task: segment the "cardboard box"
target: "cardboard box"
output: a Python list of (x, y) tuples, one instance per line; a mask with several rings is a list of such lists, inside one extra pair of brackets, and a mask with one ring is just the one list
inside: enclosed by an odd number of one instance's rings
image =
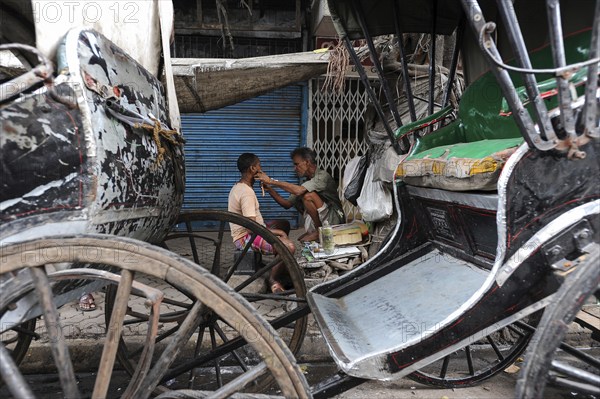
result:
[(365, 237), (365, 232), (368, 237), (368, 230), (366, 226), (363, 222), (357, 221), (348, 224), (334, 225), (332, 226), (334, 237), (334, 241), (336, 245), (349, 245), (361, 243)]

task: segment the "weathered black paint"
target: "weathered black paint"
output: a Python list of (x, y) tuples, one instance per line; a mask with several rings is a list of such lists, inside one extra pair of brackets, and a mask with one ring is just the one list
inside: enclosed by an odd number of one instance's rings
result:
[[(24, 101), (11, 103), (0, 111), (0, 121), (2, 132), (0, 151), (0, 201), (22, 197), (36, 188), (63, 179), (66, 185), (75, 185), (75, 191), (61, 192), (58, 186), (42, 198), (30, 197), (4, 209), (0, 215), (0, 221), (6, 221), (37, 211), (42, 212), (51, 208), (70, 208), (80, 206), (81, 195), (75, 195), (81, 181), (82, 168), (87, 159), (81, 135), (83, 134), (79, 110), (71, 110), (68, 106), (53, 99), (46, 90), (43, 94), (27, 96)], [(74, 98), (74, 93), (69, 84), (60, 84), (53, 89), (61, 95)], [(76, 178), (66, 181), (67, 177), (72, 174), (77, 174)]]
[[(120, 49), (97, 32), (86, 30), (70, 31), (58, 50), (59, 70), (64, 72), (56, 80), (55, 86), (42, 88), (37, 93), (24, 93), (20, 99), (5, 106), (0, 111), (2, 134), (0, 153), (0, 193), (2, 230), (0, 238), (4, 240), (16, 234), (26, 235), (31, 229), (51, 223), (63, 234), (100, 233), (123, 235), (151, 242), (159, 242), (172, 225), (179, 212), (183, 198), (185, 176), (182, 146), (162, 138), (158, 139), (165, 152), (159, 158), (159, 148), (152, 131), (120, 121), (106, 111), (107, 99), (152, 123), (155, 117), (167, 129), (168, 115), (164, 91), (159, 81)], [(86, 222), (73, 224), (74, 220)]]
[(600, 198), (600, 165), (598, 161), (600, 153), (600, 141), (592, 139), (589, 143), (579, 148), (587, 154), (584, 159), (569, 160), (566, 153), (557, 151), (543, 152), (536, 150), (530, 150), (516, 166), (508, 182), (506, 214), (507, 220), (507, 249), (504, 261), (517, 251), (535, 232), (559, 215), (581, 204)]

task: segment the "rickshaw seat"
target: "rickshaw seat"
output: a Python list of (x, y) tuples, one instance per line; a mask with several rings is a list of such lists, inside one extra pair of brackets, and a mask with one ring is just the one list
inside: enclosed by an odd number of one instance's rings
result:
[(498, 177), (506, 161), (523, 141), (522, 137), (514, 139), (503, 139), (483, 140), (475, 142), (457, 143), (431, 148), (408, 158), (398, 166), (396, 175), (408, 184), (454, 191), (467, 191), (480, 190), (491, 191), (496, 190)]
[[(496, 190), (497, 180), (507, 159), (524, 141), (507, 105), (498, 83), (492, 73), (488, 71), (470, 84), (461, 98), (456, 121), (418, 139), (408, 155), (397, 168), (396, 177), (411, 185), (455, 191), (486, 190), (491, 191)], [(532, 65), (541, 68), (553, 66), (550, 46), (545, 46), (529, 53)], [(556, 81), (548, 75), (548, 79), (538, 83), (538, 89), (547, 94), (544, 99), (549, 110), (558, 106), (557, 99), (555, 95)], [(592, 30), (581, 30), (565, 38), (565, 47), (575, 49), (589, 46)], [(517, 95), (526, 105), (529, 101), (522, 78), (519, 74), (511, 74), (511, 78), (517, 89)], [(582, 96), (586, 71), (582, 70), (570, 77), (570, 81)], [(575, 51), (568, 55), (568, 63), (585, 61), (583, 52)], [(403, 134), (402, 127), (395, 132), (397, 138)], [(445, 113), (443, 109), (437, 113)]]
[(348, 374), (356, 377), (374, 379), (386, 379), (386, 372), (381, 369), (387, 355), (419, 342), (451, 318), (483, 284), (489, 272), (457, 258), (441, 253), (438, 249), (428, 252), (402, 267), (396, 269), (373, 283), (367, 284), (341, 297), (329, 297), (310, 291), (308, 295), (309, 304), (315, 318), (320, 326), (333, 358), (341, 369)]
[[(454, 191), (467, 191), (480, 190), (491, 191), (496, 190), (497, 180), (505, 162), (523, 141), (516, 125), (510, 116), (501, 113), (502, 99), (499, 87), (489, 71), (470, 85), (463, 95), (460, 103), (457, 119), (448, 125), (418, 139), (409, 154), (399, 165), (396, 172), (396, 177), (410, 185), (435, 188)], [(402, 134), (399, 128), (397, 135)]]

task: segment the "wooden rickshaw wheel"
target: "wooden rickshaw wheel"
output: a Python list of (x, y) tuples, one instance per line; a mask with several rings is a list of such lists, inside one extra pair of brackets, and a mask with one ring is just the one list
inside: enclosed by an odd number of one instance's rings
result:
[(413, 380), (431, 386), (445, 388), (460, 388), (476, 385), (492, 377), (512, 365), (525, 350), (535, 330), (539, 314), (535, 313), (529, 317), (528, 322), (518, 321), (463, 348), (407, 376)]
[[(251, 303), (272, 326), (294, 355), (299, 351), (306, 332), (308, 308), (306, 302), (306, 288), (302, 273), (294, 257), (274, 234), (260, 224), (236, 214), (224, 211), (197, 210), (181, 213), (176, 224), (163, 243), (164, 247), (193, 261), (233, 287), (235, 291)], [(189, 388), (204, 386), (197, 382), (198, 369), (209, 368), (216, 376), (215, 383), (217, 387), (224, 384), (223, 377), (231, 367), (245, 367), (244, 343), (233, 337), (225, 337), (227, 327), (219, 317), (207, 312), (203, 316), (190, 345), (195, 356), (177, 360), (164, 379), (164, 383), (175, 380), (186, 380)], [(235, 223), (262, 237), (275, 248), (277, 256), (264, 257), (258, 271), (250, 275), (239, 275), (235, 273), (243, 262), (236, 262), (233, 256), (233, 246), (228, 223)], [(184, 292), (175, 292), (166, 300), (170, 305), (162, 311), (160, 321), (163, 328), (157, 340), (165, 340), (178, 329), (184, 316), (193, 303), (189, 299), (181, 301), (189, 295)], [(287, 269), (285, 292), (277, 294), (262, 291), (256, 293), (256, 288), (262, 285), (271, 267), (281, 260)], [(133, 373), (140, 352), (132, 347), (126, 340), (122, 340), (117, 356), (120, 362), (129, 373)], [(138, 323), (145, 323), (146, 319), (130, 309), (127, 320), (128, 328), (135, 328)], [(107, 290), (106, 317), (110, 318), (115, 293), (114, 288)], [(273, 381), (267, 378), (254, 383), (254, 392), (267, 390)], [(238, 260), (243, 257), (252, 258), (253, 252), (238, 252)], [(198, 226), (212, 231), (196, 231)], [(272, 309), (265, 313), (264, 308)]]
[(35, 332), (37, 321), (36, 317), (23, 323), (16, 327), (2, 334), (7, 337), (2, 339), (2, 344), (7, 348), (15, 363), (18, 365), (22, 362), (26, 355), (32, 340), (36, 334)]
[[(163, 378), (205, 315), (209, 314), (221, 320), (246, 341), (259, 358), (258, 363), (250, 365), (244, 373), (223, 384), (223, 388), (232, 393), (241, 391), (256, 378), (267, 375), (276, 381), (282, 396), (289, 397), (307, 397), (307, 384), (292, 355), (270, 325), (256, 314), (256, 310), (238, 294), (216, 277), (192, 262), (164, 249), (131, 239), (112, 236), (88, 235), (34, 240), (4, 247), (1, 275), (8, 276), (24, 268), (30, 277), (29, 292), (39, 298), (54, 363), (58, 373), (63, 397), (82, 397), (75, 374), (75, 365), (69, 353), (69, 342), (60, 335), (63, 327), (51, 283), (61, 280), (78, 284), (85, 280), (98, 280), (117, 287), (102, 354), (92, 397), (102, 397), (120, 395), (124, 397), (149, 397)], [(133, 307), (146, 314), (147, 327), (140, 357), (128, 386), (115, 391), (110, 384), (121, 334), (126, 328), (126, 314)], [(163, 290), (170, 287), (186, 293), (192, 302), (190, 309), (182, 316), (181, 326), (166, 345), (159, 344), (157, 334), (163, 297), (169, 293)], [(5, 345), (0, 345), (2, 359), (0, 371), (8, 391), (15, 397), (32, 397), (44, 387), (31, 385), (8, 354)], [(0, 315), (24, 293), (9, 286), (4, 293)], [(74, 267), (58, 271), (51, 271), (50, 264), (70, 264)], [(149, 280), (163, 282), (160, 286), (147, 286)]]
[[(596, 398), (600, 393), (600, 359), (568, 345), (563, 342), (569, 327), (589, 297), (594, 294), (600, 300), (600, 269), (598, 265), (600, 261), (600, 245), (595, 242), (594, 247), (574, 272), (566, 276), (564, 282), (556, 293), (552, 304), (546, 308), (538, 327), (525, 354), (525, 361), (521, 369), (515, 392), (515, 398), (539, 398), (543, 397), (546, 384), (550, 381), (569, 390), (569, 395), (581, 394)], [(565, 362), (561, 355), (561, 361), (556, 360), (559, 349), (569, 362)], [(592, 334), (592, 338), (598, 339), (600, 325)]]

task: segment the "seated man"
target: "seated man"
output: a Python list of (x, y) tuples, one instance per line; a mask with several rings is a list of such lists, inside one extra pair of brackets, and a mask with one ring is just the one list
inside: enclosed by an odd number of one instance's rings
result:
[[(330, 225), (345, 223), (345, 218), (342, 206), (338, 196), (337, 185), (334, 179), (324, 170), (317, 168), (316, 161), (316, 154), (313, 150), (306, 147), (301, 147), (294, 150), (291, 155), (295, 170), (299, 177), (305, 177), (309, 180), (300, 185), (272, 179), (263, 172), (257, 173), (256, 178), (262, 182), (264, 187), (278, 204), (287, 209), (294, 205), (304, 216), (305, 232), (298, 240), (311, 241), (318, 240), (318, 229), (326, 219)], [(286, 200), (272, 188), (278, 187), (291, 194)]]
[[(237, 167), (241, 174), (241, 178), (232, 188), (229, 194), (228, 205), (228, 211), (242, 215), (264, 226), (265, 224), (259, 209), (259, 203), (253, 188), (255, 180), (255, 175), (261, 171), (260, 159), (255, 154), (247, 153), (242, 153), (237, 161)], [(285, 221), (275, 221), (267, 226), (287, 247), (293, 255), (295, 250), (295, 246), (289, 239), (287, 235), (289, 232), (289, 224)], [(237, 249), (241, 250), (245, 247), (252, 237), (252, 233), (243, 227), (235, 224), (230, 224), (232, 238)], [(286, 271), (282, 262), (272, 268), (269, 278), (269, 286), (272, 292), (276, 294), (285, 290), (279, 278)], [(275, 254), (274, 247), (260, 236), (256, 236), (250, 247), (255, 251), (259, 251), (264, 254)], [(287, 228), (287, 232), (283, 230)]]

